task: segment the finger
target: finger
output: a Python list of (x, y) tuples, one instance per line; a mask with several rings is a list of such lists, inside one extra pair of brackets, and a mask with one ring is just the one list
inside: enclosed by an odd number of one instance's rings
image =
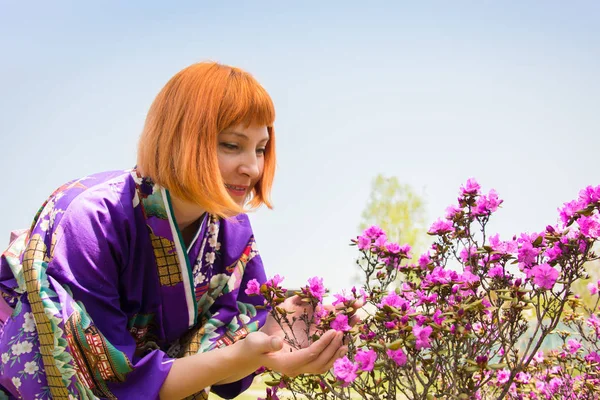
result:
[(259, 354), (269, 353), (281, 350), (283, 346), (283, 341), (279, 338), (275, 336), (270, 336), (265, 334), (261, 332), (255, 332), (248, 335), (244, 340), (244, 344), (248, 345), (251, 349)]
[(344, 345), (340, 347), (338, 351), (334, 353), (333, 357), (327, 362), (322, 373), (326, 373), (328, 371), (332, 368), (333, 368), (334, 362), (338, 359), (344, 357), (348, 352), (348, 347)]
[(353, 326), (362, 321), (362, 318), (359, 316), (355, 314), (349, 319), (349, 322), (348, 322), (350, 326)]
[(313, 361), (306, 366), (307, 370), (314, 373), (324, 373), (330, 369), (334, 362), (340, 354), (340, 348), (342, 344), (343, 332), (337, 332), (335, 337), (325, 349), (319, 354), (318, 358)]

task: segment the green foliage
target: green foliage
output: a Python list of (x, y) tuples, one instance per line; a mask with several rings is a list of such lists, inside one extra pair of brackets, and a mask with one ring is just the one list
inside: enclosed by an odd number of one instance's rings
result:
[(362, 220), (359, 226), (361, 231), (372, 225), (379, 225), (387, 234), (389, 240), (402, 244), (407, 243), (411, 244), (413, 257), (418, 258), (422, 251), (427, 237), (425, 222), (426, 214), (424, 198), (410, 185), (400, 183), (397, 177), (387, 177), (379, 173), (372, 181), (370, 197), (362, 215)]

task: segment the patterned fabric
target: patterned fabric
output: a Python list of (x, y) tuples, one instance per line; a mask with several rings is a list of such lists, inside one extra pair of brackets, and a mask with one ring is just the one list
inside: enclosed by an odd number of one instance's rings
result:
[[(133, 170), (103, 173), (80, 179), (60, 187), (40, 209), (31, 228), (13, 241), (2, 257), (0, 265), (0, 295), (13, 312), (3, 325), (0, 320), (0, 399), (8, 395), (28, 399), (92, 399), (96, 398), (157, 399), (159, 390), (172, 365), (172, 358), (190, 355), (229, 345), (262, 326), (266, 317), (264, 310), (256, 310), (262, 299), (248, 296), (243, 291), (250, 279), (266, 280), (247, 216), (240, 215), (229, 221), (206, 214), (194, 243), (186, 249), (174, 218), (168, 191), (140, 176)], [(237, 382), (212, 388), (221, 396), (232, 397), (250, 386), (251, 376)], [(190, 398), (206, 398), (207, 390)]]

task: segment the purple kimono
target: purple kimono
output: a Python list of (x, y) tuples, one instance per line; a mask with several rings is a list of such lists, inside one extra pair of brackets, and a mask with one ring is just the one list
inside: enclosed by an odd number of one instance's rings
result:
[[(68, 183), (57, 190), (41, 208), (30, 230), (15, 238), (0, 261), (0, 399), (10, 396), (27, 399), (157, 399), (159, 391), (175, 358), (206, 351), (233, 343), (264, 324), (267, 313), (256, 306), (263, 303), (262, 297), (248, 297), (244, 291), (249, 280), (256, 279), (262, 284), (266, 279), (247, 216), (242, 214), (226, 221), (205, 213), (195, 239), (186, 249), (174, 218), (168, 191), (131, 170), (97, 174)], [(235, 383), (212, 387), (212, 391), (226, 398), (233, 398), (249, 386), (253, 378), (249, 376)], [(191, 398), (206, 398), (206, 392), (201, 392)]]

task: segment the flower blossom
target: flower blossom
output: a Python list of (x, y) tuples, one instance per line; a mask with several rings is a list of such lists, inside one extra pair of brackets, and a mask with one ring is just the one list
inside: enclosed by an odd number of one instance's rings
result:
[(600, 223), (598, 214), (590, 217), (585, 216), (581, 216), (577, 221), (580, 228), (581, 233), (585, 236), (592, 239), (598, 239), (600, 236)]
[(412, 332), (416, 339), (415, 345), (417, 350), (424, 348), (428, 348), (432, 346), (429, 341), (429, 338), (433, 330), (431, 326), (424, 326), (426, 327), (415, 325), (412, 330)]
[(388, 349), (386, 352), (387, 356), (399, 366), (401, 366), (405, 365), (407, 361), (407, 357), (403, 350), (400, 348), (401, 349), (394, 350)]
[(374, 225), (364, 230), (363, 235), (374, 240), (375, 240), (381, 236), (385, 235), (385, 232), (379, 227), (375, 225)]
[(399, 296), (399, 295), (392, 291), (388, 293), (385, 297), (383, 297), (379, 306), (382, 307), (386, 305), (402, 310), (402, 309), (404, 305), (404, 308), (408, 309), (409, 303), (404, 299)]
[(564, 203), (564, 206), (557, 211), (559, 211), (560, 219), (565, 226), (569, 221), (575, 214), (577, 212), (584, 208), (585, 204), (580, 200), (574, 200), (568, 203)]
[(374, 364), (377, 358), (377, 353), (371, 349), (367, 351), (363, 350), (358, 350), (355, 356), (355, 360), (357, 363), (359, 368), (364, 371), (372, 371), (374, 367)]
[(308, 280), (309, 286), (309, 292), (316, 298), (320, 301), (322, 300), (323, 296), (326, 292), (326, 290), (324, 286), (323, 285), (323, 278), (315, 277), (313, 277)]
[(460, 192), (461, 196), (471, 195), (475, 195), (479, 194), (480, 188), (480, 186), (478, 182), (473, 178), (469, 178), (465, 184), (460, 186)]
[(357, 245), (360, 250), (366, 250), (370, 248), (372, 241), (371, 239), (365, 236), (359, 236), (357, 239)]
[(508, 380), (510, 376), (510, 371), (507, 369), (503, 369), (498, 371), (497, 372), (496, 376), (498, 384), (504, 384), (509, 381)]
[(455, 231), (455, 229), (452, 222), (447, 220), (438, 219), (438, 220), (434, 222), (431, 226), (428, 231), (429, 234), (438, 235), (440, 235), (446, 233), (450, 233)]
[(427, 269), (428, 264), (431, 263), (431, 259), (429, 254), (427, 253), (421, 255), (418, 261), (419, 267), (424, 270)]
[(353, 363), (349, 360), (347, 356), (342, 357), (344, 358), (339, 358), (334, 362), (333, 371), (334, 375), (337, 379), (349, 384), (353, 382), (357, 377), (357, 373), (359, 366)]
[(280, 284), (284, 279), (284, 277), (283, 277), (278, 274), (277, 274), (267, 281), (266, 285), (270, 287), (278, 287)]
[(573, 339), (569, 339), (567, 343), (567, 347), (570, 354), (575, 354), (581, 347), (582, 346), (581, 343)]
[(588, 204), (599, 202), (600, 200), (600, 185), (596, 186), (597, 187), (588, 186), (579, 192), (579, 201), (585, 206), (590, 205)]
[(473, 210), (473, 215), (488, 215), (496, 211), (503, 200), (499, 199), (496, 191), (492, 189), (487, 195), (482, 195), (477, 199), (475, 208)]
[(248, 295), (260, 295), (260, 283), (255, 279), (253, 279), (248, 282), (247, 287), (244, 292)]
[(490, 268), (490, 270), (488, 272), (488, 277), (491, 278), (502, 278), (505, 276), (504, 272), (504, 268), (501, 266), (497, 266)]
[(530, 275), (533, 276), (533, 282), (538, 286), (545, 289), (550, 290), (552, 289), (559, 275), (559, 271), (554, 268), (548, 264), (541, 264), (533, 267), (530, 272)]
[(337, 331), (348, 332), (351, 328), (348, 323), (348, 318), (346, 315), (342, 314), (338, 314), (334, 320), (330, 323), (331, 328)]

